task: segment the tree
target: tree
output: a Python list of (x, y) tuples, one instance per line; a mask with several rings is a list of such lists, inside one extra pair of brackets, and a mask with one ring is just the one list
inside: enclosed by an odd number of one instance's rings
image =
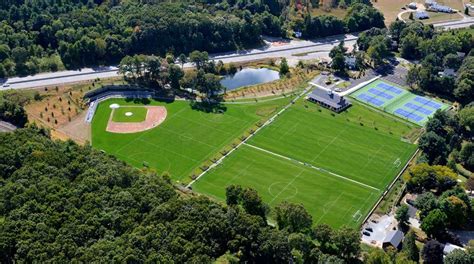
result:
[(474, 257), (471, 253), (471, 255), (465, 251), (460, 249), (456, 249), (447, 255), (446, 256), (444, 260), (444, 264), (470, 264), (474, 262)]
[(286, 58), (282, 58), (280, 65), (279, 72), (279, 73), (281, 76), (285, 76), (288, 72), (289, 74), (289, 68)]
[(312, 222), (312, 218), (310, 214), (306, 211), (302, 204), (295, 204), (284, 201), (277, 206), (276, 205), (275, 210), (276, 220), (279, 228), (288, 230), (289, 233), (301, 232), (305, 232), (311, 228)]
[(407, 223), (409, 219), (409, 209), (407, 205), (403, 204), (397, 209), (395, 217), (401, 226), (405, 226)]
[(226, 204), (229, 205), (236, 205), (239, 203), (242, 192), (242, 187), (238, 185), (231, 185), (227, 187), (226, 188)]
[(405, 237), (403, 243), (402, 252), (404, 252), (410, 260), (414, 261), (418, 263), (419, 259), (419, 250), (416, 244), (415, 234), (413, 231), (409, 231)]
[(265, 205), (261, 198), (255, 190), (251, 188), (247, 188), (242, 191), (241, 197), (242, 205), (246, 212), (252, 215), (260, 216), (261, 217), (265, 220), (268, 212), (268, 208), (266, 204)]
[(470, 170), (474, 170), (474, 143), (470, 142), (468, 142), (462, 146), (462, 148), (459, 154), (459, 158), (461, 162), (466, 168)]
[(419, 148), (423, 151), (426, 156), (428, 160), (429, 164), (444, 164), (447, 158), (447, 148), (446, 144), (445, 139), (433, 132), (428, 132), (423, 134), (420, 138), (419, 143)]
[(325, 224), (319, 224), (313, 228), (312, 235), (312, 236), (315, 240), (319, 242), (321, 250), (321, 251), (326, 252), (331, 252), (332, 248), (332, 243), (334, 235), (334, 232), (331, 227)]
[(433, 211), (429, 212), (427, 216), (422, 220), (421, 229), (430, 237), (437, 237), (444, 233), (445, 232), (447, 221), (448, 223), (447, 215), (439, 209), (434, 209)]
[(386, 40), (384, 36), (377, 36), (372, 40), (368, 49), (367, 52), (368, 57), (370, 58), (373, 63), (374, 67), (376, 67), (380, 66), (384, 63), (384, 59), (388, 57), (390, 53)]
[(422, 252), (424, 263), (429, 264), (442, 264), (443, 262), (443, 245), (438, 242), (439, 241), (433, 240), (429, 240), (424, 246)]
[(184, 68), (184, 64), (187, 63), (187, 56), (185, 54), (181, 53), (178, 58), (178, 62), (180, 63), (182, 68)]
[(440, 207), (447, 216), (449, 222), (451, 226), (459, 228), (463, 226), (466, 222), (468, 217), (468, 207), (464, 201), (457, 197), (452, 195), (444, 199), (440, 203)]
[(178, 90), (180, 87), (180, 81), (184, 76), (184, 71), (178, 66), (174, 64), (170, 64), (168, 68), (168, 78), (169, 78), (172, 89)]
[(209, 59), (208, 53), (206, 52), (202, 52), (195, 50), (189, 54), (189, 59), (195, 66), (198, 70), (199, 70), (205, 66)]
[(341, 258), (349, 262), (359, 257), (360, 251), (360, 239), (358, 231), (347, 227), (343, 227), (336, 231), (333, 237), (334, 244), (340, 257)]
[(432, 192), (425, 192), (421, 194), (420, 194), (415, 201), (415, 205), (418, 210), (420, 210), (420, 217), (422, 221), (428, 214), (430, 212), (435, 209), (439, 208), (439, 204), (437, 199)]
[(369, 264), (391, 264), (393, 263), (392, 260), (388, 254), (384, 251), (380, 249), (375, 249), (375, 248), (371, 250), (368, 255), (364, 262), (364, 263)]
[(333, 69), (339, 74), (344, 73), (346, 68), (344, 55), (343, 55), (339, 53), (332, 58), (331, 67)]
[(333, 47), (330, 52), (329, 55), (332, 60), (331, 65), (332, 69), (334, 69), (337, 73), (341, 74), (345, 72), (346, 68), (345, 61), (345, 54), (347, 50), (344, 45), (344, 41), (340, 41), (339, 45)]
[(466, 128), (472, 131), (474, 131), (474, 106), (467, 106), (463, 108), (458, 112), (459, 121), (460, 119), (460, 124)]
[(23, 127), (27, 124), (28, 120), (28, 117), (26, 112), (23, 107), (23, 106), (18, 103), (5, 98), (0, 96), (0, 120), (2, 120), (10, 123), (18, 127)]
[(437, 188), (441, 192), (450, 188), (457, 184), (457, 174), (448, 167), (439, 165), (431, 166), (426, 163), (419, 163), (407, 170), (403, 176), (404, 181), (407, 183), (407, 188), (411, 191), (420, 193), (426, 190), (429, 190)]

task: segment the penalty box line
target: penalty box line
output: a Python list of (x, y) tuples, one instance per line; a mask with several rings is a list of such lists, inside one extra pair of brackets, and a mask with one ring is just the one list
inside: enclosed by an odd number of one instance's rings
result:
[(319, 167), (317, 167), (308, 163), (304, 162), (273, 152), (266, 149), (255, 146), (248, 143), (243, 143), (246, 145), (257, 150), (270, 154), (289, 161), (295, 162), (297, 163), (305, 166), (318, 171), (327, 173), (338, 178), (348, 181), (367, 188), (378, 191), (380, 192), (381, 190), (377, 188), (346, 177), (327, 170)]

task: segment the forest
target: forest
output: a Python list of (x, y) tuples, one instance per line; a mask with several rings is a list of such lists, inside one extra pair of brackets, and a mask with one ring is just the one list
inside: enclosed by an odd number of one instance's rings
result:
[[(261, 263), (288, 263), (292, 261), (311, 263), (323, 262), (338, 263), (352, 263), (360, 256), (359, 231), (347, 228), (335, 230), (326, 225), (313, 225), (313, 221), (302, 205), (284, 202), (271, 209), (264, 203), (256, 191), (240, 186), (228, 186), (227, 191), (227, 205), (217, 203), (205, 197), (181, 193), (175, 189), (167, 175), (158, 175), (152, 171), (135, 169), (111, 156), (86, 146), (82, 147), (71, 141), (64, 142), (51, 140), (48, 131), (33, 126), (15, 131), (14, 133), (0, 133), (0, 216), (0, 263), (35, 262), (89, 262), (108, 263), (113, 262), (144, 263), (209, 263), (225, 254), (232, 262)], [(271, 217), (276, 220), (277, 227), (268, 226), (266, 220)]]
[[(328, 15), (313, 17), (300, 6), (289, 0), (209, 0), (193, 1), (189, 0), (169, 1), (151, 0), (147, 1), (131, 0), (41, 0), (35, 1), (9, 0), (0, 2), (0, 78), (19, 75), (21, 76), (35, 73), (109, 64), (116, 64), (127, 55), (143, 54), (163, 56), (168, 53), (177, 55), (183, 53), (188, 54), (195, 50), (211, 52), (221, 52), (249, 48), (261, 44), (261, 36), (289, 37), (295, 31), (301, 31), (304, 38), (313, 38), (364, 30), (373, 27), (384, 27), (382, 14), (372, 7), (369, 1), (357, 0), (345, 1), (349, 9), (346, 17), (341, 19)], [(319, 1), (297, 1), (316, 6)]]

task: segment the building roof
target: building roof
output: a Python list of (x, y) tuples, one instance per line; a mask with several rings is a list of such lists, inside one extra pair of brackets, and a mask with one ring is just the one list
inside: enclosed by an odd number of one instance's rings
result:
[(383, 243), (389, 243), (395, 247), (397, 248), (399, 246), (403, 239), (404, 235), (400, 230), (393, 230), (388, 232), (387, 232), (384, 240)]
[(314, 89), (310, 95), (309, 93), (309, 98), (325, 104), (337, 109), (343, 107), (345, 107), (351, 104), (350, 101), (343, 97), (329, 90), (327, 90), (318, 87), (318, 88)]
[(345, 61), (345, 64), (351, 66), (355, 66), (356, 64), (356, 58), (352, 56), (346, 56), (344, 57)]
[(452, 77), (456, 76), (456, 74), (455, 70), (450, 68), (447, 68), (445, 69), (441, 72), (439, 72), (439, 76), (446, 77)]
[(446, 243), (443, 249), (443, 253), (446, 255), (457, 249), (463, 250), (464, 251), (465, 249), (459, 246), (453, 244), (447, 243)]
[(422, 18), (429, 18), (429, 14), (425, 11), (416, 11), (415, 13), (415, 17), (419, 19)]

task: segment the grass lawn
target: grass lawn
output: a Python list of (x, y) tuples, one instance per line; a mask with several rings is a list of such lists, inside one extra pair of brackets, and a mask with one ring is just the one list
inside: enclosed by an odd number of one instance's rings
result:
[(347, 111), (340, 114), (334, 114), (330, 111), (304, 101), (300, 101), (250, 140), (249, 144), (310, 164), (379, 189), (384, 189), (387, 184), (392, 181), (394, 177), (403, 166), (415, 150), (416, 146), (402, 141), (400, 138), (416, 127), (401, 123), (392, 118), (373, 111), (357, 103)]
[[(141, 122), (145, 120), (146, 118), (147, 113), (147, 109), (144, 107), (122, 107), (115, 109), (113, 112), (112, 121), (117, 122)], [(132, 115), (127, 117), (127, 113), (132, 113)]]
[(344, 19), (348, 11), (348, 9), (334, 8), (330, 9), (329, 12), (326, 11), (321, 8), (314, 8), (311, 10), (311, 14), (312, 16), (331, 15), (337, 17), (341, 19)]
[(273, 206), (284, 200), (303, 204), (312, 215), (315, 223), (326, 223), (336, 227), (343, 225), (358, 226), (380, 195), (415, 151), (416, 146), (401, 140), (402, 136), (419, 129), (416, 125), (402, 123), (396, 119), (354, 102), (353, 106), (341, 114), (337, 114), (304, 100), (300, 100), (259, 132), (237, 151), (233, 153), (220, 165), (194, 183), (193, 189), (221, 200), (225, 200), (225, 187), (231, 184), (238, 184), (256, 189), (267, 203)]
[(314, 223), (327, 223), (334, 227), (345, 225), (357, 227), (380, 195), (380, 192), (334, 177), (330, 175), (267, 153), (257, 150), (248, 146), (244, 145), (222, 162), (220, 166), (211, 171), (193, 185), (193, 190), (209, 195), (220, 201), (225, 201), (225, 187), (234, 184), (255, 188), (266, 203), (273, 207), (286, 200), (295, 203), (302, 203), (312, 216)]
[(188, 102), (178, 101), (167, 103), (152, 101), (149, 105), (160, 105), (165, 106), (168, 112), (166, 120), (160, 126), (144, 132), (129, 134), (117, 134), (106, 132), (105, 129), (111, 113), (110, 104), (117, 103), (122, 106), (127, 105), (141, 105), (121, 99), (112, 99), (102, 102), (98, 107), (92, 123), (92, 145), (96, 148), (102, 150), (119, 158), (136, 167), (140, 168), (146, 165), (160, 172), (168, 172), (174, 180), (185, 182), (190, 181), (189, 175), (203, 163), (207, 161), (213, 156), (240, 136), (257, 122), (268, 117), (283, 105), (287, 104), (292, 98), (285, 98), (264, 102), (226, 105), (227, 109), (223, 114), (209, 113), (193, 110)]

